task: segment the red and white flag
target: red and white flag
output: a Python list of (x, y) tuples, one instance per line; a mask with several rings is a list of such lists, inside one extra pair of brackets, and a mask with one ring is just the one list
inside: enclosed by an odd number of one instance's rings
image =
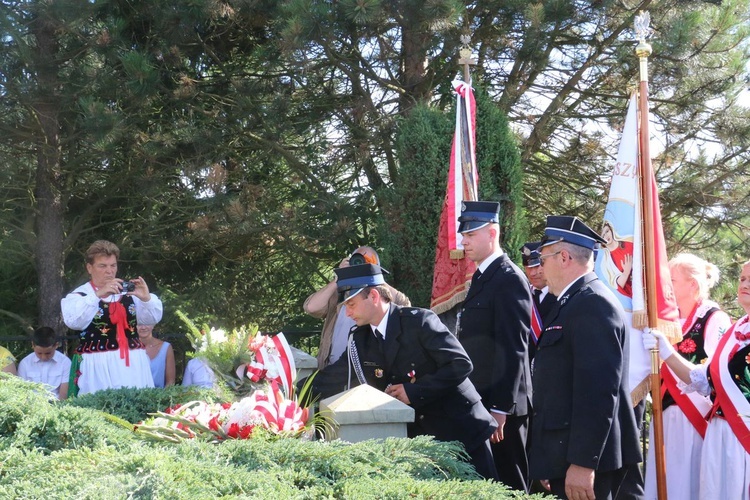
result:
[(475, 142), (476, 106), (472, 89), (470, 83), (457, 80), (452, 83), (457, 96), (455, 132), (452, 147), (446, 195), (440, 218), (434, 270), (431, 303), (431, 309), (438, 314), (445, 312), (464, 301), (476, 265), (464, 257), (457, 220), (460, 215), (463, 201), (476, 201), (478, 197), (478, 177), (475, 153)]

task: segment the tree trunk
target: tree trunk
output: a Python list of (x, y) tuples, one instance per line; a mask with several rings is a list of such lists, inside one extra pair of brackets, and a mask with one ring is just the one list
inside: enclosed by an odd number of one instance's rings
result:
[(35, 260), (38, 278), (38, 326), (48, 326), (53, 328), (59, 336), (66, 332), (62, 321), (60, 302), (63, 292), (63, 274), (64, 208), (61, 193), (62, 181), (60, 133), (59, 117), (60, 111), (56, 91), (58, 87), (57, 72), (55, 61), (58, 49), (54, 21), (37, 17), (31, 28), (37, 43), (37, 49), (40, 63), (37, 70), (38, 96), (32, 105), (39, 128), (37, 138), (37, 164), (35, 194), (37, 209), (36, 217)]

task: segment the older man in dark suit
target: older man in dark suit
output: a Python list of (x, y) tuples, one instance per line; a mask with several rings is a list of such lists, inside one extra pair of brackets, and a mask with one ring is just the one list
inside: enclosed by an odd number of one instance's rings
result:
[(500, 248), (499, 204), (495, 202), (465, 202), (459, 220), (459, 230), (466, 256), (477, 264), (479, 270), (475, 274), (460, 313), (458, 332), (459, 339), (475, 367), (470, 377), (481, 396), (484, 404), (498, 423), (498, 429), (491, 439), (493, 456), (500, 481), (514, 489), (528, 491), (528, 462), (526, 448), (531, 391), (531, 379), (528, 352), (532, 303), (530, 289), (523, 273)]
[(641, 460), (638, 431), (628, 389), (628, 351), (627, 330), (621, 304), (593, 272), (593, 249), (605, 240), (574, 216), (549, 216), (540, 249), (540, 257), (551, 292), (558, 296), (558, 309), (546, 323), (537, 347), (533, 379), (534, 389), (534, 407), (530, 459), (531, 476), (536, 479), (548, 479), (553, 493), (561, 498), (606, 499), (615, 498), (624, 478)]
[(462, 442), (478, 472), (485, 478), (497, 479), (488, 438), (495, 432), (496, 423), (482, 405), (479, 395), (468, 378), (472, 370), (472, 364), (459, 342), (430, 310), (397, 306), (391, 302), (390, 289), (386, 286), (380, 267), (371, 263), (334, 270), (338, 277), (338, 290), (345, 306), (347, 315), (355, 321), (357, 326), (351, 330), (347, 353), (336, 362), (318, 373), (313, 381), (313, 393), (326, 397), (360, 384), (368, 384), (413, 407), (415, 411), (415, 422), (408, 426), (409, 437), (427, 433), (440, 440)]

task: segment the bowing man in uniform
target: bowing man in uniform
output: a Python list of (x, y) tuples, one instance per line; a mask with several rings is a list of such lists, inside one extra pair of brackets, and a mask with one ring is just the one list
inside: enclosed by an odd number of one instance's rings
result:
[(532, 360), (536, 350), (536, 344), (545, 321), (557, 303), (557, 297), (550, 292), (544, 272), (539, 259), (539, 250), (540, 242), (527, 242), (521, 248), (522, 264), (531, 289), (533, 304), (531, 322), (531, 335), (529, 345), (529, 356)]
[(495, 202), (464, 202), (459, 220), (459, 227), (466, 256), (477, 264), (478, 270), (475, 274), (461, 310), (458, 330), (458, 338), (475, 367), (470, 378), (480, 394), (484, 404), (498, 423), (498, 429), (491, 439), (494, 459), (500, 481), (512, 488), (528, 492), (529, 483), (526, 445), (531, 392), (531, 380), (528, 347), (532, 306), (531, 292), (525, 276), (500, 247), (499, 204)]
[(346, 313), (357, 325), (351, 329), (347, 353), (318, 373), (313, 381), (312, 393), (325, 398), (361, 384), (368, 384), (413, 407), (416, 421), (408, 426), (409, 437), (426, 434), (443, 441), (461, 441), (479, 474), (486, 478), (496, 479), (489, 438), (495, 431), (496, 423), (482, 405), (479, 394), (469, 380), (472, 364), (459, 342), (431, 311), (419, 308), (401, 307), (393, 304), (380, 267), (372, 263), (336, 269), (339, 297), (346, 309)]
[(622, 306), (610, 290), (593, 274), (593, 249), (605, 240), (576, 217), (566, 216), (549, 216), (539, 251), (550, 291), (558, 297), (558, 308), (547, 322), (537, 345), (534, 374), (533, 421), (530, 454), (531, 477), (549, 481), (552, 493), (563, 498), (587, 498), (600, 500), (614, 498), (628, 471), (637, 468), (641, 459), (638, 432), (628, 387), (629, 344)]

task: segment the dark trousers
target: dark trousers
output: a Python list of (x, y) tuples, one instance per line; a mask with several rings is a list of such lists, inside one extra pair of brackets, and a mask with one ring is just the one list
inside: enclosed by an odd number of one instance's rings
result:
[[(625, 476), (617, 496), (617, 500), (641, 500), (645, 498), (645, 482), (643, 472), (640, 466), (636, 465), (629, 468)], [(638, 429), (642, 434), (643, 426), (643, 420), (646, 404), (646, 398), (644, 397), (639, 404), (634, 407), (636, 422)]]
[[(617, 493), (629, 468), (623, 468), (613, 471), (601, 472), (595, 471), (594, 492), (596, 500), (612, 500), (617, 497)], [(568, 498), (565, 492), (565, 478), (558, 478), (556, 479), (550, 479), (550, 486), (552, 494), (559, 498), (566, 499)], [(637, 464), (633, 466), (637, 468)]]
[(490, 441), (488, 439), (477, 448), (473, 450), (466, 450), (470, 458), (470, 462), (481, 476), (486, 479), (498, 480), (497, 474), (492, 454)]
[(528, 492), (529, 488), (529, 472), (527, 452), (528, 416), (517, 416), (507, 415), (504, 429), (504, 438), (502, 442), (492, 444), (492, 452), (499, 481), (513, 489)]

